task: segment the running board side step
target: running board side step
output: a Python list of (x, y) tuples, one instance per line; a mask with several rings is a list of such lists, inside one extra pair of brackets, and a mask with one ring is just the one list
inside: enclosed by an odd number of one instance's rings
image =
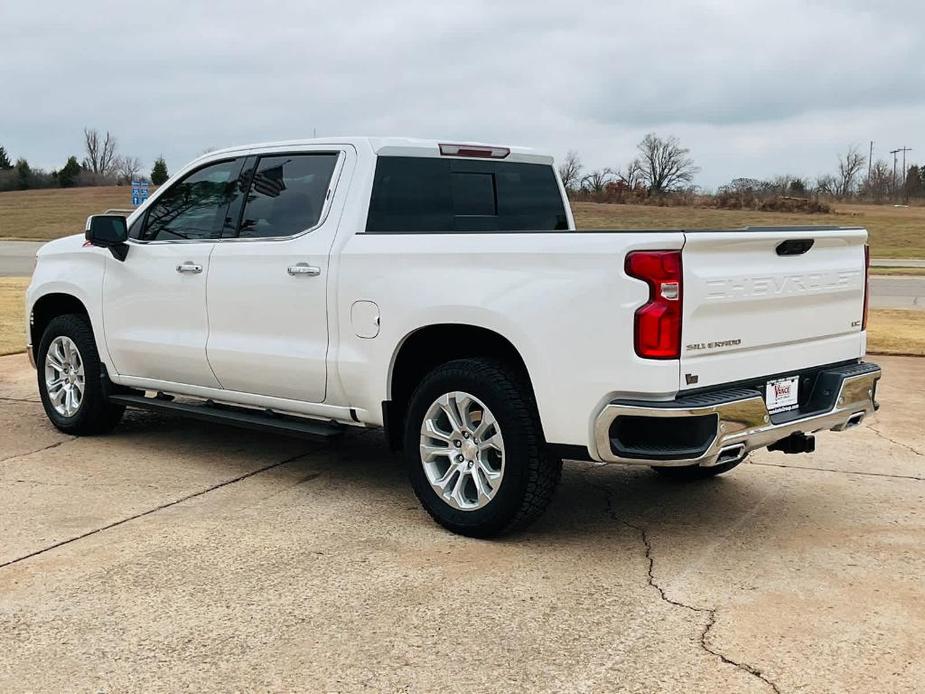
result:
[(336, 422), (306, 419), (269, 412), (265, 412), (215, 404), (208, 401), (202, 404), (194, 404), (159, 398), (153, 398), (130, 394), (111, 394), (108, 400), (114, 404), (171, 413), (199, 420), (256, 430), (273, 432), (286, 435), (315, 439), (330, 440), (342, 434), (344, 427)]

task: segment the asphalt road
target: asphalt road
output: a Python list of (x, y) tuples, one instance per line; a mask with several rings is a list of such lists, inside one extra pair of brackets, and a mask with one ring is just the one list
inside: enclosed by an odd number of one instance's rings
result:
[(45, 242), (12, 241), (0, 241), (0, 277), (15, 276), (31, 276), (36, 252)]
[(108, 437), (73, 439), (50, 428), (37, 401), (33, 372), (20, 354), (0, 361), (0, 691), (432, 691), (823, 692), (920, 691), (925, 680), (925, 429), (925, 360), (885, 357), (878, 418), (850, 432), (820, 434), (817, 452), (803, 457), (764, 452), (723, 478), (688, 485), (668, 483), (644, 468), (567, 463), (558, 495), (548, 513), (527, 532), (494, 543), (460, 538), (437, 528), (419, 507), (399, 463), (385, 452), (378, 433), (355, 433), (333, 447), (146, 414), (134, 414)]
[(882, 276), (870, 275), (871, 284), (870, 305), (876, 308), (892, 308), (925, 310), (925, 276)]
[[(925, 277), (871, 276), (871, 306), (879, 308), (896, 308), (925, 309)], [(43, 244), (39, 242), (28, 242), (0, 241), (0, 276), (31, 276), (35, 252)], [(901, 261), (908, 263), (917, 261)]]

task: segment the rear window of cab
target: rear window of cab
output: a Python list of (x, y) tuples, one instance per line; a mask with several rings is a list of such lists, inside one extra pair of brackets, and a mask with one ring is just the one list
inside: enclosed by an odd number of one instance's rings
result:
[(366, 227), (366, 231), (391, 233), (412, 232), (446, 233), (568, 230), (567, 217), (559, 187), (551, 165), (447, 158), (382, 156), (378, 158)]

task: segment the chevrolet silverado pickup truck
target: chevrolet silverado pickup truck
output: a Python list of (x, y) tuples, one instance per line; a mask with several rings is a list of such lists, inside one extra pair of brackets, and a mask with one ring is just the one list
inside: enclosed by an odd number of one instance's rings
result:
[(29, 346), (45, 411), (55, 427), (74, 436), (112, 431), (128, 406), (283, 433), (328, 438), (350, 427), (382, 428), (391, 447), (403, 452), (414, 491), (429, 515), (451, 531), (479, 537), (496, 536), (535, 519), (551, 500), (565, 458), (647, 466), (676, 480), (698, 480), (730, 471), (758, 447), (798, 454), (814, 450), (813, 432), (848, 429), (875, 412), (879, 367), (866, 361), (867, 232), (859, 228), (816, 227), (578, 232), (552, 157), (524, 148), (403, 139), (365, 138), (320, 139), (236, 147), (207, 154), (186, 166), (129, 216), (97, 215), (88, 219), (85, 232), (42, 246), (26, 300)]

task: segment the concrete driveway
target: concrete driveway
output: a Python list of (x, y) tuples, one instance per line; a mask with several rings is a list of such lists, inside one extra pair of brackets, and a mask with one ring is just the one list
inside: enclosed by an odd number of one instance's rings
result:
[(45, 421), (24, 356), (0, 358), (0, 690), (5, 691), (285, 691), (619, 691), (853, 692), (921, 690), (925, 677), (925, 430), (925, 360), (883, 357), (882, 412), (874, 423), (844, 434), (822, 434), (817, 453), (802, 457), (763, 452), (727, 477), (689, 485), (669, 484), (645, 469), (569, 463), (552, 509), (530, 531), (495, 543), (465, 539), (442, 531), (420, 510), (398, 462), (385, 453), (378, 433), (354, 433), (333, 447), (146, 414), (134, 414), (109, 437), (74, 439), (60, 435)]

